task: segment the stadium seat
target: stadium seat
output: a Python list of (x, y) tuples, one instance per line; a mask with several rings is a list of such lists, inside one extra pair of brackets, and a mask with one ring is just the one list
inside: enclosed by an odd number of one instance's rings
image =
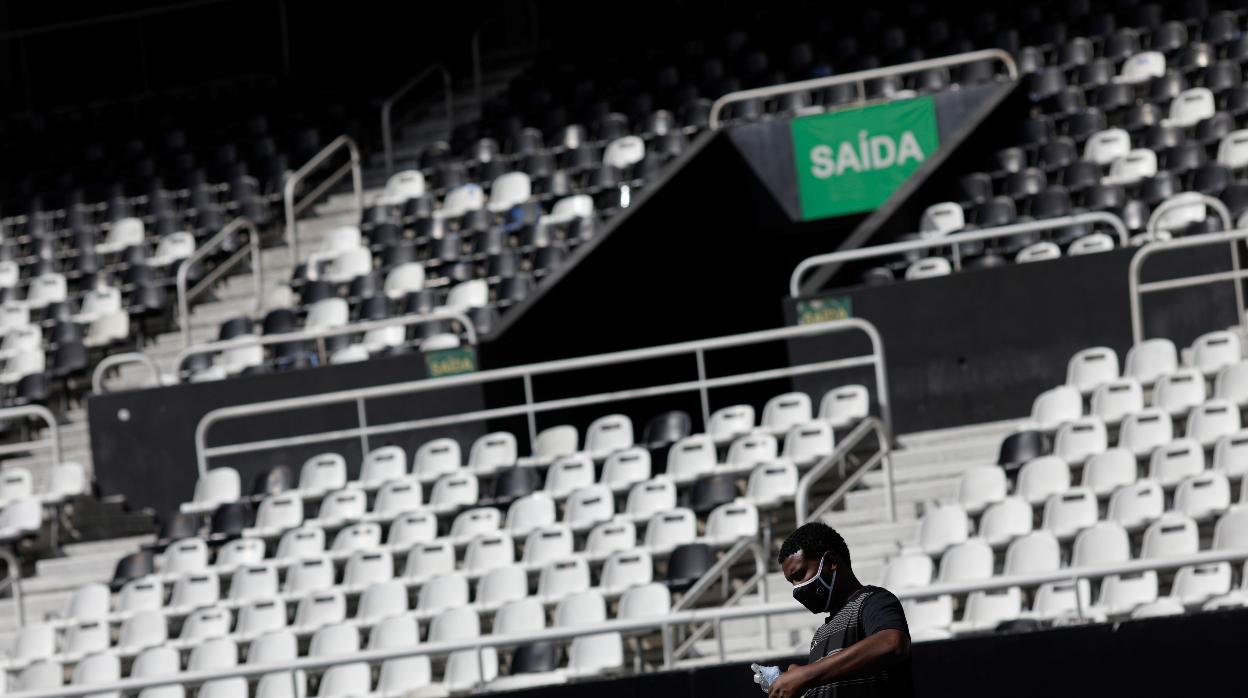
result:
[(992, 546), (997, 547), (1004, 545), (1014, 538), (1029, 533), (1033, 527), (1032, 505), (1018, 496), (1011, 496), (989, 506), (980, 517), (979, 535)]

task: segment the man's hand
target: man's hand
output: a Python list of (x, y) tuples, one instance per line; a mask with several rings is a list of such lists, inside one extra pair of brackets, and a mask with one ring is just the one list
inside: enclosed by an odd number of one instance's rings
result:
[(804, 665), (791, 664), (785, 672), (780, 675), (772, 685), (767, 698), (799, 698), (805, 691), (808, 680)]

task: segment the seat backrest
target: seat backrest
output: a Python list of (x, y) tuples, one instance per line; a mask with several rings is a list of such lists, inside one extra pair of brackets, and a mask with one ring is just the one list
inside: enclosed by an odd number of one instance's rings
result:
[(579, 433), (576, 427), (571, 425), (559, 425), (547, 428), (539, 432), (533, 444), (533, 455), (539, 458), (555, 458), (574, 453), (578, 450)]
[(1231, 493), (1229, 480), (1223, 471), (1212, 470), (1185, 478), (1179, 483), (1174, 496), (1173, 510), (1196, 519), (1202, 519), (1221, 513), (1231, 506)]
[(126, 652), (136, 652), (147, 648), (160, 646), (168, 640), (168, 629), (164, 612), (159, 609), (151, 609), (137, 612), (124, 620), (120, 630), (117, 643), (117, 648)]
[(1008, 483), (1003, 469), (994, 465), (984, 465), (965, 470), (960, 477), (958, 500), (960, 505), (970, 514), (977, 514), (989, 505), (1002, 500), (1007, 496)]
[(634, 446), (633, 428), (631, 420), (626, 416), (619, 414), (612, 414), (595, 419), (590, 425), (586, 433), (585, 450), (591, 454), (606, 453)]
[(279, 598), (254, 600), (242, 606), (239, 611), (235, 633), (241, 637), (255, 637), (284, 629), (287, 623), (287, 608), (285, 602)]
[(734, 405), (718, 409), (712, 413), (706, 430), (708, 434), (714, 438), (724, 438), (746, 433), (755, 426), (755, 412), (753, 407), (749, 405)]
[(952, 265), (948, 260), (942, 257), (929, 257), (910, 264), (905, 271), (905, 280), (918, 280), (948, 275), (952, 273)]
[(1215, 398), (1193, 408), (1189, 411), (1185, 435), (1205, 447), (1214, 445), (1219, 438), (1236, 433), (1241, 427), (1239, 407), (1227, 400)]
[(1109, 347), (1092, 347), (1078, 352), (1068, 361), (1066, 384), (1076, 388), (1082, 392), (1089, 393), (1098, 385), (1104, 382), (1116, 379), (1119, 375), (1119, 366), (1117, 354)]
[(729, 447), (726, 457), (726, 463), (733, 466), (751, 466), (776, 459), (779, 453), (779, 445), (775, 436), (771, 434), (762, 432), (752, 432), (740, 436), (733, 440)]
[(1118, 422), (1128, 415), (1140, 411), (1144, 406), (1143, 390), (1138, 381), (1132, 378), (1121, 378), (1100, 384), (1093, 392), (1091, 402), (1091, 413), (1099, 417), (1107, 423)]
[(1033, 527), (1032, 505), (1019, 496), (1009, 496), (987, 507), (981, 516), (978, 534), (991, 545), (1001, 545), (1016, 537), (1030, 532)]
[(811, 421), (812, 413), (811, 399), (805, 392), (790, 392), (775, 396), (768, 400), (764, 407), (761, 419), (761, 426), (771, 430), (786, 432), (794, 426)]
[(473, 639), (480, 636), (480, 622), (477, 612), (468, 606), (466, 598), (463, 604), (446, 607), (437, 614), (430, 623), (428, 638), (429, 642), (444, 642)]
[(921, 235), (938, 237), (960, 230), (965, 227), (965, 215), (961, 205), (956, 202), (948, 201), (930, 205), (923, 212), (920, 218), (919, 231)]
[(1240, 361), (1223, 367), (1218, 373), (1215, 379), (1214, 393), (1215, 397), (1228, 400), (1242, 407), (1248, 404), (1248, 361)]
[(842, 427), (847, 426), (869, 415), (870, 405), (870, 397), (869, 392), (865, 386), (857, 384), (838, 387), (825, 393), (820, 402), (819, 418), (828, 421), (835, 427)]
[(796, 494), (798, 482), (798, 470), (795, 464), (785, 459), (758, 464), (751, 472), (746, 485), (746, 498), (754, 502), (756, 506), (765, 507), (777, 505)]
[(491, 472), (499, 467), (515, 465), (517, 455), (517, 448), (516, 437), (509, 432), (501, 431), (487, 434), (480, 437), (474, 442), (470, 450), (468, 466), (479, 472)]
[(817, 420), (809, 420), (790, 426), (787, 430), (784, 441), (783, 456), (798, 463), (808, 463), (831, 455), (835, 449), (835, 442), (833, 430), (831, 424), (825, 421)]
[(329, 625), (321, 627), (314, 632), (309, 643), (308, 656), (319, 657), (344, 656), (360, 651), (360, 637), (358, 629), (352, 624), (344, 624)]
[(386, 183), (381, 200), (386, 203), (393, 205), (400, 204), (410, 199), (424, 196), (426, 183), (422, 171), (412, 169), (400, 171), (390, 176)]
[(271, 598), (278, 595), (278, 575), (275, 567), (267, 564), (240, 567), (231, 576), (230, 593), (230, 599), (236, 601)]
[(1175, 512), (1168, 512), (1149, 525), (1144, 534), (1141, 550), (1142, 559), (1195, 554), (1199, 549), (1199, 532), (1195, 521), (1186, 515)]
[(1058, 429), (1054, 443), (1053, 455), (1072, 465), (1079, 465), (1089, 457), (1102, 452), (1108, 447), (1108, 439), (1104, 422), (1098, 417), (1091, 416), (1074, 420), (1063, 425)]
[(586, 553), (594, 555), (606, 555), (617, 551), (634, 549), (637, 545), (636, 527), (631, 520), (618, 518), (611, 521), (599, 524), (592, 529), (587, 539), (585, 549)]
[(501, 212), (528, 201), (532, 195), (532, 184), (529, 175), (523, 172), (509, 172), (501, 175), (495, 179), (491, 187), (488, 208), (492, 211)]
[(1193, 367), (1206, 374), (1212, 374), (1227, 366), (1235, 364), (1242, 360), (1240, 341), (1237, 334), (1226, 330), (1219, 330), (1202, 335), (1195, 340), (1191, 347), (1191, 362)]
[(677, 489), (674, 481), (665, 476), (656, 476), (647, 481), (636, 484), (630, 490), (626, 503), (626, 512), (635, 518), (645, 519), (654, 514), (674, 508), (677, 502)]
[(1213, 469), (1225, 472), (1229, 477), (1238, 478), (1248, 472), (1248, 430), (1242, 429), (1233, 434), (1224, 436), (1218, 440), (1214, 447), (1212, 465)]
[(551, 601), (561, 599), (568, 595), (582, 592), (590, 588), (590, 579), (589, 568), (584, 558), (574, 557), (566, 560), (549, 562), (540, 572), (537, 589), (537, 595), (547, 601)]
[(604, 485), (591, 485), (578, 489), (570, 494), (565, 505), (564, 520), (568, 525), (578, 528), (587, 528), (599, 522), (610, 520), (615, 514), (613, 492)]
[(1061, 551), (1058, 539), (1052, 532), (1045, 530), (1037, 530), (1015, 539), (1010, 544), (1006, 552), (1003, 575), (1021, 575), (1051, 572), (1059, 568), (1061, 563)]
[(542, 565), (554, 560), (564, 559), (572, 556), (574, 548), (574, 539), (571, 528), (564, 524), (552, 524), (531, 530), (528, 534), (525, 541), (522, 561), (527, 564), (534, 565)]
[(183, 641), (205, 640), (214, 638), (223, 637), (229, 634), (232, 622), (232, 618), (229, 612), (218, 607), (212, 607), (198, 610), (190, 614), (183, 624), (179, 637)]
[(1170, 340), (1162, 338), (1147, 339), (1136, 344), (1128, 351), (1123, 375), (1135, 378), (1142, 384), (1151, 384), (1162, 376), (1174, 372), (1178, 367), (1176, 346)]
[(363, 518), (367, 511), (367, 494), (364, 490), (356, 488), (349, 488), (327, 494), (322, 500), (318, 516), (319, 521), (327, 525), (338, 524)]
[(1135, 482), (1137, 475), (1137, 463), (1135, 455), (1125, 448), (1111, 448), (1088, 459), (1084, 466), (1081, 485), (1098, 496), (1110, 495), (1117, 487)]
[(1120, 487), (1114, 491), (1109, 500), (1107, 519), (1129, 528), (1137, 527), (1160, 516), (1164, 510), (1164, 496), (1161, 484), (1154, 480), (1147, 479)]
[(1042, 456), (1026, 463), (1019, 472), (1015, 489), (1016, 494), (1032, 504), (1038, 504), (1045, 501), (1050, 495), (1067, 491), (1071, 484), (1070, 469), (1066, 461), (1057, 456)]
[(948, 548), (941, 556), (938, 577), (938, 582), (977, 581), (991, 577), (993, 572), (993, 554), (991, 546), (981, 538), (971, 538)]
[(1205, 467), (1203, 449), (1199, 442), (1188, 438), (1175, 439), (1168, 445), (1160, 446), (1154, 450), (1149, 462), (1149, 477), (1158, 481), (1163, 487), (1175, 485), (1184, 478), (1202, 472)]
[(475, 475), (466, 472), (445, 474), (438, 479), (432, 490), (429, 504), (436, 509), (453, 509), (465, 506), (475, 505), (478, 501), (479, 483)]
[(301, 628), (315, 628), (344, 622), (346, 618), (346, 602), (344, 593), (339, 589), (333, 589), (317, 593), (302, 598), (296, 609), (294, 625)]
[(1173, 426), (1170, 416), (1166, 411), (1156, 407), (1150, 407), (1138, 411), (1125, 417), (1121, 424), (1118, 442), (1122, 448), (1137, 456), (1142, 456), (1152, 452), (1155, 448), (1169, 443), (1173, 438)]
[(401, 446), (393, 445), (388, 445), (374, 449), (364, 458), (358, 479), (361, 484), (368, 485), (377, 485), (404, 477), (406, 473), (407, 461), (406, 453)]
[(193, 501), (206, 507), (213, 507), (217, 505), (238, 500), (241, 495), (241, 483), (238, 471), (227, 467), (218, 467), (210, 470), (196, 482)]
[(671, 446), (668, 451), (666, 473), (670, 477), (680, 481), (687, 481), (709, 473), (715, 468), (717, 457), (715, 445), (709, 435), (694, 435), (682, 439)]
[(1065, 422), (1077, 419), (1082, 416), (1082, 397), (1077, 387), (1066, 385), (1061, 385), (1046, 391), (1037, 397), (1033, 402), (1031, 417), (1038, 427), (1046, 430), (1055, 429)]
[(1100, 165), (1108, 165), (1115, 160), (1128, 154), (1131, 150), (1131, 142), (1129, 134), (1122, 128), (1110, 128), (1092, 134), (1086, 142), (1084, 148), (1083, 159), (1092, 161)]
[(1209, 89), (1202, 87), (1195, 87), (1183, 91), (1171, 101), (1169, 113), (1169, 121), (1171, 125), (1183, 127), (1194, 126), (1200, 121), (1213, 116), (1217, 110), (1213, 94)]
[(925, 511), (920, 521), (917, 536), (918, 546), (925, 552), (933, 555), (942, 553), (946, 548), (965, 541), (969, 537), (970, 523), (966, 511), (959, 506), (946, 505), (930, 508)]
[(609, 142), (603, 152), (603, 164), (620, 169), (625, 169), (639, 163), (644, 159), (646, 152), (644, 141), (640, 137), (633, 135), (629, 135)]
[(1076, 487), (1060, 493), (1054, 493), (1047, 498), (1044, 508), (1042, 528), (1061, 538), (1068, 538), (1075, 535), (1080, 530), (1096, 523), (1098, 519), (1098, 506), (1096, 496), (1090, 489), (1083, 487)]
[(546, 628), (546, 613), (543, 601), (533, 596), (508, 602), (500, 607), (494, 616), (493, 633), (500, 635), (537, 632)]
[(388, 550), (356, 550), (349, 558), (345, 567), (343, 578), (343, 585), (358, 587), (365, 586), (375, 583), (388, 581), (394, 577), (393, 557)]
[(324, 554), (326, 542), (324, 529), (318, 526), (307, 524), (287, 531), (282, 536), (278, 545), (275, 557), (279, 559), (294, 559), (317, 558)]
[(516, 499), (509, 505), (506, 517), (505, 527), (507, 531), (516, 536), (524, 536), (537, 529), (555, 524), (556, 518), (556, 509), (555, 502), (551, 495), (545, 492), (537, 491)]
[(882, 575), (882, 584), (887, 588), (896, 589), (913, 588), (925, 586), (931, 583), (934, 575), (934, 565), (930, 556), (922, 553), (903, 553), (890, 558), (885, 565)]
[(693, 542), (697, 536), (697, 524), (696, 517), (693, 511), (685, 508), (675, 508), (668, 511), (656, 513), (650, 517), (645, 534), (645, 545), (652, 549), (667, 549), (683, 544)]
[(609, 487), (615, 487), (643, 482), (651, 477), (652, 471), (652, 464), (649, 450), (641, 447), (635, 447), (613, 452), (609, 455), (604, 463), (600, 483)]
[(510, 535), (502, 533), (479, 535), (470, 542), (464, 555), (463, 566), (466, 571), (484, 571), (498, 566), (512, 563), (515, 559), (514, 541)]
[(178, 578), (174, 585), (170, 598), (169, 606), (176, 608), (196, 608), (214, 605), (220, 600), (220, 578), (217, 574), (205, 573), (198, 574), (186, 574)]
[(452, 572), (454, 571), (456, 561), (454, 545), (449, 539), (442, 538), (425, 543), (417, 544), (410, 549), (405, 563), (404, 576), (409, 579), (423, 579)]
[(188, 659), (187, 671), (210, 671), (228, 669), (238, 665), (238, 649), (233, 640), (226, 638), (215, 638), (201, 643), (193, 648)]
[(593, 484), (594, 480), (594, 472), (593, 459), (587, 454), (581, 453), (558, 458), (550, 466), (547, 471), (544, 489), (547, 495), (558, 498), (564, 498), (574, 490)]
[(1061, 248), (1054, 243), (1049, 241), (1041, 241), (1027, 246), (1016, 254), (1015, 259), (1015, 263), (1025, 263), (1057, 259), (1061, 257)]
[(452, 438), (438, 438), (422, 444), (418, 449), (414, 457), (413, 470), (414, 474), (423, 478), (435, 478), (439, 476), (457, 471), (462, 466), (462, 458), (459, 443)]
[(1153, 392), (1153, 404), (1172, 414), (1178, 414), (1204, 402), (1206, 396), (1204, 376), (1195, 369), (1184, 368), (1175, 370), (1159, 377)]
[(458, 217), (469, 211), (478, 210), (485, 207), (486, 201), (484, 191), (478, 184), (468, 183), (453, 188), (445, 195), (440, 212), (444, 218), (453, 218)]

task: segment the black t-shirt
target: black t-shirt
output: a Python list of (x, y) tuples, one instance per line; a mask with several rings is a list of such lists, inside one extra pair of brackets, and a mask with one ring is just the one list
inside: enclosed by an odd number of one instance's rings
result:
[[(864, 587), (852, 594), (842, 609), (828, 618), (826, 623), (817, 631), (812, 639), (809, 661), (814, 662), (876, 633), (886, 630), (897, 630), (910, 635), (901, 602), (891, 592), (879, 587)], [(891, 698), (909, 698), (913, 694), (910, 659), (908, 655), (903, 660), (871, 677), (850, 677), (825, 686), (814, 687), (806, 693), (807, 698), (841, 698), (849, 696), (887, 696)]]

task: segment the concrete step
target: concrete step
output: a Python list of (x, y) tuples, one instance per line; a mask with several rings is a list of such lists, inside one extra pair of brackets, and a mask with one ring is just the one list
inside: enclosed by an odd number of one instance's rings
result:
[[(895, 468), (893, 474), (893, 480), (895, 484), (912, 483), (934, 480), (960, 477), (967, 469), (983, 465), (990, 465), (996, 462), (994, 458), (987, 460), (981, 460), (916, 463), (904, 468)], [(869, 487), (875, 488), (882, 487), (884, 482), (884, 473), (877, 470), (864, 475), (863, 482)]]
[(900, 522), (873, 523), (864, 525), (838, 528), (838, 530), (851, 548), (862, 545), (871, 545), (883, 543), (892, 544), (899, 540), (907, 540), (915, 536), (918, 526), (917, 521), (902, 521)]
[[(900, 503), (923, 504), (929, 502), (956, 498), (958, 489), (958, 478), (950, 478), (923, 482), (898, 484), (894, 488), (895, 502)], [(884, 497), (881, 488), (871, 488), (847, 492), (845, 500), (845, 510), (871, 509), (880, 510), (884, 505)]]

